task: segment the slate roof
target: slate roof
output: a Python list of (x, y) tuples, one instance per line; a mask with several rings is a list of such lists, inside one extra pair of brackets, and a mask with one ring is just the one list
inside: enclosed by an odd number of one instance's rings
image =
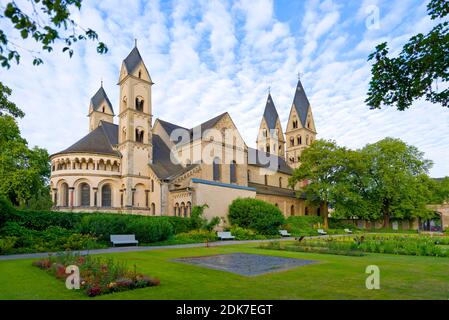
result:
[[(190, 130), (188, 129), (172, 123), (159, 119), (158, 120), (158, 121), (168, 135), (170, 137), (173, 131), (177, 129), (182, 129), (188, 131), (190, 135)], [(179, 142), (182, 137), (178, 137), (178, 141), (174, 141), (175, 143)]]
[[(283, 173), (288, 174), (292, 174), (293, 170), (286, 162), (283, 158), (273, 154), (266, 153), (266, 152), (251, 148), (248, 148), (248, 165), (253, 165), (264, 168), (276, 170)], [(271, 167), (273, 164), (278, 166), (276, 167)]]
[[(261, 194), (272, 195), (288, 197), (294, 198), (298, 198), (295, 191), (291, 189), (287, 189), (273, 186), (268, 186), (266, 185), (249, 182), (248, 186), (256, 189), (256, 193)], [(301, 194), (300, 197), (301, 199), (305, 199), (305, 194)]]
[(120, 156), (119, 152), (113, 149), (113, 146), (117, 145), (118, 141), (118, 125), (104, 121), (101, 121), (99, 126), (95, 129), (68, 148), (55, 154), (74, 153), (90, 153), (112, 155), (116, 156)]
[(106, 101), (106, 104), (110, 107), (113, 114), (114, 114), (112, 104), (109, 99), (103, 87), (101, 86), (91, 99), (91, 105), (93, 106), (93, 110), (96, 111), (102, 105), (103, 101)]
[(293, 104), (295, 107), (298, 115), (301, 121), (303, 127), (307, 127), (306, 126), (307, 115), (310, 107), (310, 104), (300, 80), (298, 80), (298, 81), (293, 102)]
[(268, 126), (269, 131), (270, 130), (275, 129), (278, 118), (279, 120), (279, 116), (278, 114), (272, 98), (270, 93), (267, 99), (267, 100), (263, 116)]
[(171, 179), (175, 177), (192, 169), (197, 166), (196, 164), (190, 165), (184, 168), (183, 166), (171, 163), (173, 162), (170, 159), (170, 149), (163, 141), (159, 136), (160, 135), (152, 134), (153, 150), (153, 163), (150, 164), (150, 166), (157, 176), (162, 179)]
[(143, 65), (148, 74), (149, 74), (148, 70), (147, 70), (139, 51), (136, 45), (129, 54), (124, 60), (123, 62), (128, 73), (129, 74), (133, 73), (138, 66), (142, 62)]

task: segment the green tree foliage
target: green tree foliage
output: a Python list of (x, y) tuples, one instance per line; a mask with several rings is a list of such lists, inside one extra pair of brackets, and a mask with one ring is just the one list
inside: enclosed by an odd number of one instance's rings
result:
[[(438, 103), (445, 107), (449, 107), (449, 88), (443, 84), (449, 82), (449, 21), (441, 21), (427, 35), (420, 33), (410, 39), (404, 46), (398, 57), (393, 58), (389, 56), (389, 50), (387, 42), (377, 46), (375, 51), (369, 57), (369, 61), (373, 61), (372, 74), (366, 103), (373, 109), (380, 109), (383, 105), (395, 107), (399, 110), (404, 110), (410, 107), (414, 100), (424, 97), (433, 103)], [(449, 2), (445, 0), (431, 0), (427, 7), (428, 13), (432, 20), (439, 20), (445, 18), (449, 13)], [(442, 83), (442, 89), (437, 85)]]
[(195, 206), (192, 208), (191, 219), (192, 223), (195, 227), (196, 228), (201, 230), (212, 231), (220, 222), (220, 218), (218, 217), (214, 217), (209, 221), (203, 216), (204, 212), (204, 210), (209, 207), (206, 203), (202, 205)]
[(0, 116), (7, 115), (9, 115), (16, 118), (23, 118), (25, 114), (22, 110), (17, 107), (15, 103), (14, 103), (9, 100), (9, 96), (11, 95), (11, 89), (0, 82)]
[[(79, 41), (90, 40), (97, 42), (97, 52), (101, 54), (107, 53), (108, 49), (104, 43), (98, 41), (98, 34), (93, 30), (89, 28), (85, 29), (77, 24), (72, 17), (71, 9), (81, 9), (82, 0), (60, 0), (56, 1), (46, 0), (29, 0), (19, 6), (16, 1), (10, 1), (0, 6), (3, 12), (0, 17), (5, 23), (9, 23), (8, 29), (17, 30), (19, 34), (18, 36), (23, 39), (31, 38), (41, 45), (42, 50), (48, 52), (53, 51), (53, 46), (57, 43), (63, 43), (62, 51), (68, 53), (71, 58), (73, 54), (73, 45)], [(22, 47), (17, 43), (11, 40), (12, 36), (6, 34), (6, 30), (2, 28), (0, 31), (0, 63), (2, 67), (10, 68), (11, 61), (20, 62)], [(36, 66), (44, 62), (39, 56), (39, 52), (27, 50), (33, 57), (33, 64)]]
[(361, 218), (373, 220), (383, 219), (387, 227), (390, 218), (401, 219), (415, 217), (428, 217), (431, 213), (426, 209), (430, 196), (430, 191), (426, 183), (422, 183), (423, 179), (428, 179), (427, 172), (433, 163), (424, 159), (424, 155), (415, 147), (406, 144), (398, 139), (387, 138), (373, 144), (369, 144), (360, 150), (350, 150), (337, 146), (335, 142), (318, 140), (309, 148), (304, 151), (301, 158), (301, 166), (295, 170), (290, 180), (291, 186), (306, 179), (308, 183), (300, 191), (305, 193), (309, 201), (326, 201), (335, 211), (332, 216), (350, 218)]
[(36, 203), (39, 198), (41, 203), (51, 203), (49, 197), (48, 181), (50, 174), (50, 165), (48, 160), (49, 156), (46, 150), (36, 147), (32, 149), (28, 148), (27, 141), (21, 137), (20, 131), (14, 118), (8, 115), (0, 116), (0, 194), (8, 198), (15, 206), (26, 206), (30, 200), (36, 208), (44, 208)]
[(234, 200), (229, 207), (229, 220), (232, 225), (254, 230), (263, 235), (278, 235), (279, 231), (279, 227), (285, 223), (284, 217), (281, 211), (276, 206), (261, 200), (250, 198), (239, 198)]

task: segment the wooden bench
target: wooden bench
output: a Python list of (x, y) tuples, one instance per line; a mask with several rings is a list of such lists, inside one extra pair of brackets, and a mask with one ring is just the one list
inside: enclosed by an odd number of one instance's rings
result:
[(317, 229), (318, 234), (323, 235), (327, 235), (327, 231), (326, 233), (323, 229)]
[(231, 240), (235, 239), (234, 235), (233, 237), (231, 233), (232, 232), (217, 232), (217, 235), (220, 240)]
[(286, 230), (279, 230), (280, 235), (283, 237), (289, 237), (292, 235)]
[(344, 229), (344, 231), (348, 234), (352, 234), (352, 230), (348, 229)]
[(133, 234), (129, 234), (131, 235), (110, 235), (110, 241), (113, 245), (114, 246), (117, 244), (134, 244), (137, 246), (139, 242), (135, 239), (135, 235)]

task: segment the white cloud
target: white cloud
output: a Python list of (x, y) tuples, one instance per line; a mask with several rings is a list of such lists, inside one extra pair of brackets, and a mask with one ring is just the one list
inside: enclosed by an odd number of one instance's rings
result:
[[(70, 59), (58, 49), (53, 53), (44, 55), (45, 65), (38, 67), (31, 67), (31, 57), (24, 55), (21, 65), (2, 71), (2, 80), (14, 89), (13, 100), (26, 111), (26, 117), (19, 122), (22, 132), (32, 146), (37, 144), (53, 152), (66, 148), (87, 133), (88, 127), (87, 111), (90, 98), (98, 88), (101, 78), (114, 107), (118, 108), (118, 89), (116, 85), (121, 62), (133, 47), (135, 38), (154, 82), (153, 91), (153, 116), (191, 127), (225, 111), (229, 112), (249, 146), (254, 146), (269, 86), (285, 129), (296, 83), (296, 73), (301, 70), (303, 83), (312, 105), (320, 138), (334, 139), (341, 144), (355, 149), (388, 136), (398, 137), (420, 148), (436, 163), (432, 173), (436, 177), (449, 174), (449, 163), (444, 160), (449, 157), (449, 137), (445, 134), (449, 120), (449, 111), (419, 100), (411, 110), (400, 112), (393, 109), (369, 110), (364, 102), (370, 77), (370, 67), (365, 59), (377, 44), (388, 40), (393, 51), (397, 52), (408, 38), (419, 31), (426, 32), (434, 25), (427, 16), (425, 3), (418, 0), (391, 2), (383, 0), (365, 0), (354, 8), (339, 1), (305, 0), (303, 12), (291, 12), (291, 21), (279, 21), (273, 1), (267, 0), (229, 2), (216, 0), (128, 1), (109, 0), (99, 2), (84, 2), (81, 12), (74, 11), (76, 21), (97, 31), (101, 39), (106, 42), (111, 50), (104, 56), (98, 55), (92, 43), (77, 45), (74, 57)], [(373, 4), (379, 6), (381, 15), (381, 29), (369, 30), (365, 28), (366, 7)], [(27, 41), (27, 48), (37, 48), (33, 41)]]

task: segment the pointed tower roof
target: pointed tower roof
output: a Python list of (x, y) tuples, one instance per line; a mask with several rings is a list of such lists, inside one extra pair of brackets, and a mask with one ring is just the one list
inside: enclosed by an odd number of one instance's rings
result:
[(97, 110), (101, 105), (103, 102), (104, 100), (111, 109), (112, 113), (114, 114), (113, 108), (111, 103), (103, 87), (104, 86), (101, 86), (91, 99), (91, 104), (93, 108), (93, 111), (97, 111)]
[(303, 87), (301, 82), (298, 78), (298, 81), (296, 89), (294, 98), (293, 103), (295, 107), (302, 124), (305, 128), (306, 125), (307, 116), (310, 106), (310, 104)]
[(263, 116), (268, 126), (268, 129), (275, 129), (278, 118), (279, 120), (279, 116), (278, 114), (272, 98), (270, 93), (268, 96)]

